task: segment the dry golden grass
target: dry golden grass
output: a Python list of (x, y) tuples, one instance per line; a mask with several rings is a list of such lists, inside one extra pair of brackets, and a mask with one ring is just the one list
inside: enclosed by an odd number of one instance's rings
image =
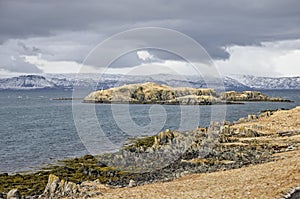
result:
[(103, 196), (99, 196), (96, 198), (178, 198), (255, 198), (259, 199), (274, 198), (280, 198), (292, 189), (299, 185), (300, 185), (300, 151), (286, 152), (280, 160), (259, 165), (253, 165), (248, 167), (225, 171), (221, 171), (205, 174), (198, 174), (186, 176), (170, 182), (150, 184), (138, 187), (131, 188), (113, 189), (103, 191)]
[(296, 130), (300, 130), (300, 106), (290, 110), (283, 110), (275, 112), (269, 117), (262, 117), (257, 120), (255, 120), (248, 122), (237, 124), (232, 127), (236, 127), (234, 128), (246, 127), (254, 129), (262, 133), (267, 134), (272, 134), (280, 132), (291, 131)]
[(252, 165), (238, 169), (209, 173), (189, 175), (170, 182), (150, 184), (132, 188), (123, 188), (103, 190), (103, 195), (96, 198), (187, 198), (252, 198), (262, 199), (271, 198), (282, 198), (285, 194), (289, 192), (294, 188), (300, 185), (300, 156), (299, 135), (283, 137), (277, 136), (277, 132), (300, 130), (300, 107), (287, 111), (281, 111), (275, 112), (272, 116), (258, 119), (258, 120), (235, 125), (236, 128), (258, 126), (266, 136), (254, 138), (239, 138), (238, 144), (244, 140), (256, 139), (261, 143), (267, 142), (274, 145), (294, 144), (295, 148), (291, 151), (275, 154), (275, 161), (257, 165)]

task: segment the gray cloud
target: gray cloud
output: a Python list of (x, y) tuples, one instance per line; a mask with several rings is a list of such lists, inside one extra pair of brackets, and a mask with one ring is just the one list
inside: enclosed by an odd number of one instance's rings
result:
[(24, 52), (25, 53), (30, 55), (31, 54), (41, 53), (42, 51), (38, 48), (34, 46), (30, 47), (29, 47), (24, 43), (19, 41), (17, 44), (17, 45), (21, 47)]
[[(0, 69), (3, 69), (7, 71), (18, 73), (41, 73), (44, 72), (35, 66), (35, 65), (25, 62), (23, 58), (12, 56), (13, 60), (5, 60), (5, 57), (0, 56), (0, 59), (3, 58), (1, 62), (3, 62), (4, 63)], [(9, 64), (5, 64), (5, 61), (6, 63), (10, 63)]]
[(37, 48), (28, 46), (21, 42), (14, 40), (10, 40), (1, 45), (0, 48), (0, 69), (4, 69), (4, 70), (13, 72), (22, 73), (40, 73), (42, 72), (39, 68), (34, 65), (30, 63), (26, 62), (23, 56), (26, 55), (36, 55), (36, 54), (41, 51)]
[(185, 61), (180, 57), (179, 57), (176, 55), (166, 51), (154, 49), (147, 49), (147, 52), (149, 52), (149, 54), (153, 56), (153, 59), (147, 60), (141, 60), (137, 55), (137, 51), (132, 51), (126, 54), (121, 56), (115, 60), (114, 61), (110, 66), (110, 68), (130, 67), (139, 65), (143, 63), (163, 62), (163, 60), (176, 60)]
[[(20, 48), (14, 50), (15, 55), (42, 53), (42, 57), (48, 60), (69, 60), (81, 62), (92, 47), (99, 42), (115, 33), (132, 28), (150, 26), (154, 26), (170, 28), (183, 32), (204, 46), (211, 56), (216, 59), (225, 59), (230, 56), (222, 47), (232, 45), (259, 45), (264, 41), (273, 41), (300, 38), (300, 1), (296, 0), (277, 1), (267, 0), (252, 0), (247, 1), (231, 0), (214, 2), (209, 0), (195, 1), (182, 1), (176, 0), (171, 2), (166, 0), (143, 1), (137, 0), (126, 1), (121, 0), (113, 1), (102, 1), (92, 0), (84, 1), (62, 0), (58, 1), (12, 0), (8, 1), (0, 0), (0, 44), (4, 45), (9, 40), (18, 39)], [(15, 47), (6, 45), (7, 49)], [(9, 62), (4, 65), (9, 68)], [(127, 57), (128, 63), (132, 59)], [(3, 68), (3, 60), (0, 64)], [(162, 38), (162, 41), (169, 38)]]

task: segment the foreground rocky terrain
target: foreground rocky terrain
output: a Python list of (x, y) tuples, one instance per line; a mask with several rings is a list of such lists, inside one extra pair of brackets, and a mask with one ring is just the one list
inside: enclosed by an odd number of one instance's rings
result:
[(214, 89), (204, 88), (176, 87), (172, 87), (162, 84), (158, 84), (151, 82), (147, 82), (145, 83), (135, 84), (131, 84), (113, 88), (93, 92), (84, 98), (84, 102), (93, 103), (123, 103), (146, 104), (172, 104), (195, 105), (206, 105), (217, 104), (232, 103), (246, 101), (261, 101), (284, 102), (288, 102), (289, 100), (278, 98), (269, 97), (260, 92), (252, 91), (247, 91), (241, 92), (231, 91), (218, 94)]
[(182, 177), (169, 182), (160, 182), (131, 188), (107, 189), (109, 190), (102, 189), (102, 195), (93, 198), (176, 198), (204, 198), (202, 199), (211, 198), (228, 198), (226, 199), (239, 198), (243, 199), (247, 198), (251, 199), (255, 198), (259, 199), (272, 198), (282, 198), (297, 199), (299, 198), (299, 194), (300, 174), (300, 165), (299, 161), (300, 155), (299, 150), (295, 152), (286, 152), (280, 155), (276, 161), (266, 163), (257, 165), (251, 165), (237, 169), (223, 171), (221, 170), (212, 173), (194, 174)]
[[(258, 116), (250, 115), (233, 124), (226, 124), (221, 127), (219, 138), (209, 153), (201, 156), (186, 156), (182, 157), (181, 162), (189, 163), (192, 165), (198, 165), (194, 171), (187, 166), (185, 168), (189, 171), (202, 174), (187, 175), (183, 173), (178, 176), (186, 175), (171, 182), (162, 182), (140, 186), (133, 188), (111, 189), (102, 191), (103, 195), (96, 198), (298, 198), (299, 194), (300, 176), (300, 164), (299, 160), (300, 156), (300, 107), (291, 110), (269, 111), (265, 111)], [(161, 134), (155, 138), (154, 148), (157, 143), (157, 139), (161, 137)], [(208, 170), (202, 171), (206, 164), (209, 165)], [(166, 136), (169, 132), (165, 132)]]
[(300, 153), (300, 107), (290, 110), (265, 111), (258, 115), (251, 115), (231, 124), (227, 122), (222, 124), (214, 123), (208, 128), (198, 128), (194, 130), (181, 132), (169, 130), (161, 132), (154, 136), (130, 140), (120, 151), (95, 157), (87, 155), (81, 158), (66, 160), (59, 165), (50, 167), (36, 173), (23, 175), (19, 174), (13, 176), (5, 174), (0, 175), (0, 198), (18, 198), (22, 196), (26, 198), (169, 198), (289, 198), (295, 198), (299, 192), (296, 187), (300, 185), (300, 165), (299, 161)]

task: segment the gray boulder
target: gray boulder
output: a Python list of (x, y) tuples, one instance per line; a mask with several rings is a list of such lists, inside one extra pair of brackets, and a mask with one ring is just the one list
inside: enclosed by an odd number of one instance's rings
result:
[(12, 189), (14, 190), (10, 190), (7, 194), (7, 199), (21, 199), (21, 195), (19, 191), (16, 189)]
[(129, 186), (129, 188), (137, 186), (137, 185), (135, 181), (131, 179), (129, 182), (128, 188)]
[(48, 182), (45, 189), (43, 193), (39, 198), (58, 198), (64, 196), (73, 196), (77, 194), (78, 192), (78, 187), (75, 183), (66, 181), (64, 180), (60, 180), (59, 177), (56, 176), (52, 174), (50, 174), (48, 180)]

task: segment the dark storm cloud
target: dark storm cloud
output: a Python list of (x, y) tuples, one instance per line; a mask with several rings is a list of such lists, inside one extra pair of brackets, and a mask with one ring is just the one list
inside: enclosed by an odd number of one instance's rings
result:
[[(259, 45), (263, 41), (271, 41), (300, 38), (300, 1), (296, 0), (277, 1), (269, 0), (256, 0), (242, 1), (238, 0), (218, 1), (211, 1), (207, 0), (197, 1), (182, 1), (176, 0), (172, 1), (162, 0), (145, 1), (135, 0), (126, 1), (122, 0), (108, 1), (89, 0), (85, 1), (64, 0), (50, 1), (26, 0), (21, 1), (13, 0), (8, 1), (0, 0), (0, 44), (10, 39), (21, 39), (41, 37), (52, 37), (62, 33), (66, 35), (69, 33), (80, 32), (85, 32), (91, 34), (100, 34), (99, 38), (103, 39), (108, 37), (115, 33), (132, 28), (150, 26), (156, 26), (174, 29), (182, 32), (193, 38), (205, 47), (213, 58), (222, 59), (226, 59), (229, 55), (223, 48), (224, 46), (235, 45)], [(56, 59), (64, 60), (64, 53), (54, 52), (60, 54), (58, 59), (56, 55), (51, 58)], [(27, 50), (37, 53), (40, 49), (36, 47)], [(43, 51), (47, 51), (47, 46), (43, 46)], [(83, 57), (83, 55), (79, 55), (76, 51), (76, 57)], [(68, 55), (67, 60), (73, 59)], [(70, 36), (69, 40), (75, 39)], [(162, 41), (169, 38), (162, 38)], [(22, 46), (26, 48), (26, 43)], [(92, 43), (88, 44), (92, 47)]]

